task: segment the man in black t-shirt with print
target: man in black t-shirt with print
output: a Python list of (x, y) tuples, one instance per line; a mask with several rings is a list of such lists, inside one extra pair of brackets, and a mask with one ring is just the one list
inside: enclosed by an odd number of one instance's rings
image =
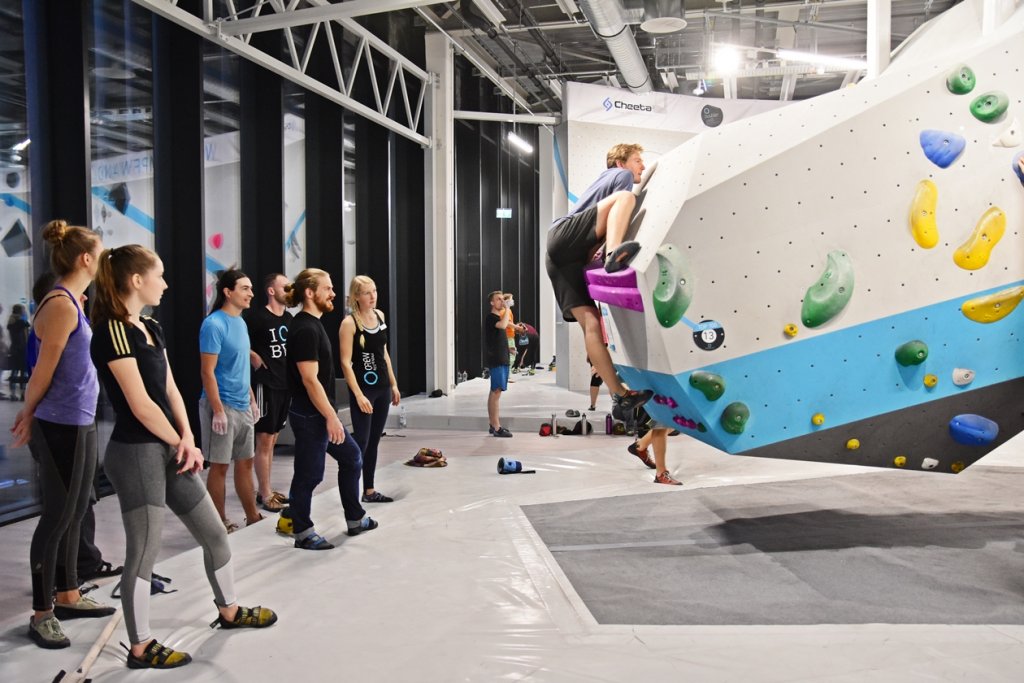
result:
[(499, 402), (502, 392), (507, 390), (510, 357), (507, 342), (507, 329), (511, 323), (510, 310), (507, 306), (501, 291), (495, 291), (488, 294), (489, 313), (485, 316), (483, 333), (486, 362), (489, 370), (490, 388), (487, 402), (490, 434), (497, 437), (510, 438), (513, 434), (506, 428), (501, 426), (499, 414)]
[(335, 547), (315, 530), (310, 511), (313, 490), (323, 479), (326, 453), (338, 462), (338, 487), (349, 535), (354, 536), (377, 527), (377, 522), (367, 516), (359, 501), (362, 455), (358, 444), (346, 432), (335, 409), (335, 373), (330, 340), (321, 322), (322, 315), (333, 310), (335, 294), (330, 275), (322, 269), (306, 268), (286, 290), (290, 306), (302, 305), (302, 310), (294, 316), (288, 333), (287, 380), (292, 401), (288, 416), (295, 439), (294, 472), (290, 492), (290, 507), (296, 548), (325, 551)]
[(257, 503), (269, 512), (280, 512), (288, 501), (287, 496), (271, 488), (271, 471), (274, 449), (279, 433), (286, 424), (290, 402), (287, 380), (287, 339), (289, 326), (293, 317), (286, 309), (287, 302), (285, 288), (289, 284), (287, 277), (279, 273), (272, 273), (264, 278), (264, 288), (268, 301), (265, 307), (254, 307), (243, 313), (250, 340), (250, 360), (252, 367), (252, 387), (261, 416), (255, 425), (255, 468), (258, 485)]

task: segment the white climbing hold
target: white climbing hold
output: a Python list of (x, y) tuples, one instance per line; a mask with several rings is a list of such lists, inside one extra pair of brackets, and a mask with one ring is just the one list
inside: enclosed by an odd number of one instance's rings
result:
[(952, 375), (952, 381), (957, 386), (965, 386), (971, 383), (975, 377), (975, 373), (973, 370), (962, 368), (954, 368)]
[(1020, 124), (1016, 118), (1014, 118), (1007, 129), (1000, 133), (993, 141), (992, 145), (1009, 148), (1018, 147), (1024, 140)]
[(935, 469), (939, 463), (937, 459), (931, 458), (924, 458), (921, 465), (922, 469), (929, 470)]

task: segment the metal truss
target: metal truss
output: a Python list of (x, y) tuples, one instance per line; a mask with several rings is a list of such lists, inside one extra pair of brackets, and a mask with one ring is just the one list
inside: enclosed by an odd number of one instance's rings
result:
[[(431, 139), (421, 133), (424, 101), (432, 80), (431, 75), (406, 58), (352, 19), (356, 16), (428, 4), (423, 0), (362, 0), (333, 4), (325, 0), (260, 0), (249, 17), (240, 18), (235, 9), (235, 0), (226, 0), (230, 16), (214, 17), (212, 0), (204, 0), (204, 17), (200, 18), (178, 7), (178, 0), (131, 0), (136, 4), (197, 34), (289, 80), (427, 148), (431, 146)], [(307, 67), (314, 47), (321, 36), (327, 41), (336, 78), (328, 83), (307, 74)], [(282, 32), (287, 49), (287, 62), (250, 45), (252, 34), (261, 31)], [(346, 79), (331, 23), (336, 23), (358, 39), (354, 60)], [(375, 107), (366, 106), (352, 97), (351, 92), (361, 68), (365, 69), (372, 86)], [(292, 29), (298, 26), (311, 26), (305, 45), (297, 46)], [(375, 61), (383, 58), (387, 63), (386, 84), (382, 84)], [(398, 100), (395, 95), (400, 93), (400, 106), (393, 106)]]

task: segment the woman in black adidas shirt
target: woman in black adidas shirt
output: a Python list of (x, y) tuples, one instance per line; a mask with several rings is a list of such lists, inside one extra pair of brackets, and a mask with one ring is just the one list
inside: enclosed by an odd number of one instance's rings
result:
[(151, 571), (158, 553), (165, 505), (171, 509), (182, 521), (203, 548), (206, 571), (220, 613), (214, 624), (226, 628), (271, 626), (278, 618), (270, 609), (239, 607), (235, 600), (231, 555), (224, 526), (197, 473), (203, 469), (203, 456), (195, 444), (181, 396), (170, 372), (162, 329), (155, 319), (140, 314), (144, 307), (158, 305), (166, 288), (161, 260), (152, 251), (136, 244), (102, 252), (96, 280), (96, 299), (93, 311), (94, 330), (90, 354), (115, 411), (116, 421), (104, 459), (104, 469), (118, 496), (126, 535), (126, 558), (122, 584), (123, 614), (131, 645), (127, 660), (129, 668), (174, 668), (191, 662), (191, 656), (162, 645), (150, 636), (148, 619)]

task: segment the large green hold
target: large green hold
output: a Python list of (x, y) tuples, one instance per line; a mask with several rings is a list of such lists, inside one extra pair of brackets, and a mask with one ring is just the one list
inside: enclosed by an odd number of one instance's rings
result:
[(704, 371), (695, 371), (690, 375), (689, 382), (691, 386), (701, 392), (707, 400), (714, 401), (722, 396), (726, 388), (725, 381), (723, 377), (715, 373)]
[(743, 402), (733, 402), (726, 407), (721, 415), (720, 422), (724, 430), (731, 434), (741, 434), (744, 430), (750, 415), (748, 407)]
[(805, 326), (812, 328), (822, 325), (840, 313), (850, 301), (854, 287), (854, 273), (851, 259), (845, 251), (835, 250), (828, 254), (826, 267), (820, 278), (808, 288), (803, 301), (801, 318)]
[(896, 349), (895, 354), (896, 361), (902, 366), (909, 366), (918, 365), (924, 362), (927, 358), (929, 353), (927, 344), (920, 340), (912, 340), (901, 345)]
[(960, 95), (969, 93), (975, 86), (976, 82), (976, 78), (972, 69), (965, 65), (961, 65), (947, 76), (946, 83), (948, 89), (951, 93)]
[(693, 278), (686, 260), (681, 251), (671, 244), (664, 244), (656, 252), (659, 269), (658, 282), (653, 291), (653, 306), (657, 320), (664, 328), (672, 327), (680, 321), (691, 302), (693, 295)]
[(983, 122), (991, 122), (1003, 115), (1008, 108), (1009, 100), (1007, 94), (1001, 91), (991, 91), (977, 97), (971, 102), (970, 109), (973, 116)]

